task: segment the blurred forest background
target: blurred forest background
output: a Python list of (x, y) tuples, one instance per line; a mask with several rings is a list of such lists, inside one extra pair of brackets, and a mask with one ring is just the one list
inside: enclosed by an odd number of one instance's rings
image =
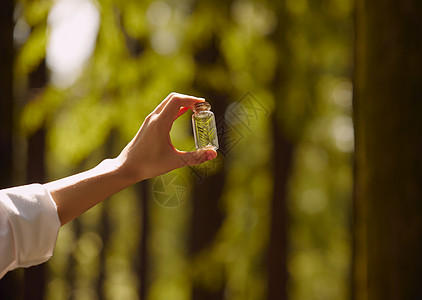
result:
[[(221, 147), (217, 159), (200, 166), (183, 168), (124, 190), (61, 229), (53, 258), (43, 265), (11, 272), (0, 282), (0, 299), (146, 299), (150, 300), (169, 299), (349, 299), (353, 298), (352, 277), (360, 272), (353, 269), (353, 218), (352, 214), (354, 134), (352, 115), (352, 92), (355, 2), (351, 0), (289, 0), (281, 1), (249, 0), (219, 1), (171, 0), (140, 1), (122, 0), (49, 0), (1, 1), (1, 138), (1, 183), (3, 187), (33, 182), (45, 182), (88, 169), (107, 157), (115, 157), (134, 135), (145, 117), (172, 91), (204, 97), (209, 101), (216, 116)], [(188, 113), (175, 122), (171, 140), (179, 150), (191, 150), (195, 147)]]

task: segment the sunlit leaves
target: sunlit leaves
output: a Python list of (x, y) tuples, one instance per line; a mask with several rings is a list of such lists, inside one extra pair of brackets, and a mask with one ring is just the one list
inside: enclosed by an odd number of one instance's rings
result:
[(47, 39), (46, 31), (47, 29), (45, 24), (40, 26), (35, 27), (26, 42), (23, 46), (18, 55), (16, 62), (15, 72), (16, 72), (18, 76), (26, 75), (35, 70), (45, 57), (46, 53), (46, 49)]
[(48, 88), (44, 90), (32, 91), (31, 100), (25, 106), (21, 113), (19, 128), (20, 132), (26, 135), (30, 135), (37, 130), (41, 128), (44, 124), (49, 122), (54, 114), (56, 113), (57, 109), (61, 105), (62, 97), (61, 92), (54, 88)]
[(98, 103), (94, 97), (87, 97), (80, 100), (70, 107), (58, 114), (54, 123), (54, 127), (51, 129), (49, 143), (50, 148), (55, 154), (57, 160), (69, 167), (80, 162), (96, 149), (100, 149), (109, 133), (114, 114), (113, 102), (106, 102)]

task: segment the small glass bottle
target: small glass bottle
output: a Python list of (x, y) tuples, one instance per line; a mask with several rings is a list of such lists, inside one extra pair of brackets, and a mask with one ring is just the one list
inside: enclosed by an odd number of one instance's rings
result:
[(212, 149), (216, 150), (219, 148), (215, 118), (213, 112), (210, 111), (211, 105), (207, 102), (200, 102), (195, 104), (193, 108), (192, 123), (194, 135), (196, 149)]

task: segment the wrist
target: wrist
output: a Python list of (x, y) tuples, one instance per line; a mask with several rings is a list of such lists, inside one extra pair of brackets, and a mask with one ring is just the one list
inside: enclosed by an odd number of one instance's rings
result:
[(106, 163), (110, 165), (110, 167), (119, 179), (123, 182), (128, 186), (132, 185), (141, 181), (144, 179), (141, 173), (139, 166), (131, 163), (123, 157), (119, 156), (112, 159), (107, 159)]

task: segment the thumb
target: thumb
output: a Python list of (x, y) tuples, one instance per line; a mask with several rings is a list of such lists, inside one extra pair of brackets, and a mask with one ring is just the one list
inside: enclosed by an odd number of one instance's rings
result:
[(180, 152), (180, 158), (183, 164), (183, 166), (188, 166), (200, 164), (213, 159), (217, 157), (217, 152), (214, 150), (196, 150), (198, 151), (184, 152)]

